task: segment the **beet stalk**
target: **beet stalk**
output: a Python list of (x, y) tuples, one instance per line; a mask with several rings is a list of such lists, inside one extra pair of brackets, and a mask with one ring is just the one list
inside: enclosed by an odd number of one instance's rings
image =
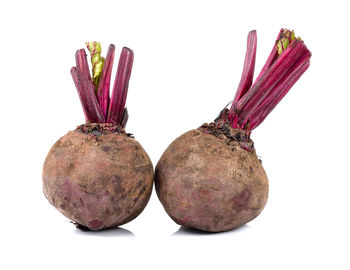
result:
[(286, 29), (281, 29), (274, 47), (263, 68), (253, 84), (253, 79), (257, 42), (256, 31), (251, 31), (248, 36), (247, 49), (242, 76), (235, 97), (229, 110), (224, 108), (213, 123), (203, 125), (182, 135), (169, 145), (157, 164), (155, 180), (157, 194), (167, 213), (178, 224), (202, 230), (215, 232), (226, 231), (240, 226), (250, 221), (259, 215), (265, 206), (268, 198), (268, 179), (260, 161), (256, 154), (253, 142), (250, 137), (251, 131), (261, 124), (267, 116), (282, 99), (310, 65), (311, 53), (300, 38), (295, 38), (294, 32)]
[(103, 67), (101, 83), (99, 83), (97, 93), (98, 100), (105, 118), (106, 119), (107, 119), (107, 115), (110, 99), (109, 93), (110, 87), (110, 82), (113, 64), (115, 51), (115, 47), (112, 43), (109, 47), (104, 65)]
[(128, 117), (128, 113), (125, 107), (128, 87), (133, 61), (133, 51), (124, 47), (121, 55), (111, 100), (109, 96), (110, 81), (115, 51), (114, 44), (110, 45), (105, 60), (101, 55), (101, 45), (97, 42), (88, 42), (87, 46), (91, 54), (92, 70), (92, 78), (90, 73), (85, 50), (81, 49), (76, 52), (76, 67), (71, 68), (71, 74), (79, 95), (85, 117), (86, 123), (69, 132), (55, 143), (50, 150), (46, 158), (43, 169), (43, 190), (46, 197), (53, 206), (82, 229), (97, 230), (116, 227), (130, 221), (139, 215), (147, 204), (151, 194), (154, 175), (152, 163), (146, 152), (131, 134), (125, 132), (125, 128)]
[(127, 48), (123, 48), (120, 57), (119, 62), (116, 79), (114, 84), (107, 120), (110, 123), (121, 123), (128, 90), (128, 86), (132, 68), (133, 60), (133, 52)]

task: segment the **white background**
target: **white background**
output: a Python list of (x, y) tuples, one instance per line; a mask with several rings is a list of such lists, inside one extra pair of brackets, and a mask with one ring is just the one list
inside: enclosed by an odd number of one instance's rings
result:
[[(0, 54), (1, 124), (0, 249), (0, 269), (349, 269), (349, 208), (350, 202), (349, 185), (349, 100), (350, 96), (349, 81), (349, 9), (344, 1), (151, 1), (41, 1), (2, 1), (0, 5)], [(127, 128), (145, 148), (155, 165), (169, 143), (184, 132), (214, 119), (225, 104), (233, 98), (240, 79), (245, 53), (247, 33), (256, 28), (258, 35), (256, 75), (264, 64), (281, 27), (288, 27), (301, 36), (312, 53), (311, 66), (281, 103), (252, 134), (258, 154), (262, 159), (270, 181), (270, 194), (268, 203), (262, 214), (249, 224), (230, 232), (210, 235), (181, 229), (167, 216), (154, 192), (147, 207), (138, 218), (119, 229), (94, 233), (79, 231), (46, 201), (41, 189), (41, 172), (44, 159), (51, 145), (60, 137), (84, 121), (83, 112), (69, 70), (74, 64), (74, 52), (90, 40), (102, 41), (105, 54), (109, 43), (114, 43), (119, 52), (123, 45), (132, 48), (136, 53), (127, 102), (130, 118)]]

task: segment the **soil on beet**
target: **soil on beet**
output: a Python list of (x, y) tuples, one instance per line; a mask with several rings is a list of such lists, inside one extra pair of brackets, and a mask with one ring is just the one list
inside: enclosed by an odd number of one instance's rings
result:
[(98, 136), (112, 134), (118, 133), (120, 134), (124, 134), (130, 138), (134, 138), (134, 136), (130, 133), (126, 133), (124, 128), (119, 125), (116, 125), (112, 123), (102, 123), (104, 124), (98, 123), (91, 123), (89, 122), (84, 124), (77, 127), (76, 130), (77, 131), (87, 135), (93, 135)]

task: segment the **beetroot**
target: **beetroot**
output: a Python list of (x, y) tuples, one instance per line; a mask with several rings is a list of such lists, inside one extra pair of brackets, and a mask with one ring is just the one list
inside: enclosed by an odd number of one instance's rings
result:
[(97, 230), (116, 227), (132, 220), (140, 214), (149, 200), (152, 190), (154, 175), (153, 166), (146, 152), (131, 134), (125, 132), (125, 126), (128, 119), (128, 113), (125, 105), (133, 59), (133, 51), (127, 48), (123, 48), (120, 58), (116, 77), (111, 98), (109, 95), (110, 81), (115, 49), (114, 45), (110, 45), (106, 59), (101, 58), (101, 44), (96, 42), (91, 42), (87, 44), (91, 53), (92, 69), (92, 79), (90, 73), (84, 48), (76, 52), (76, 66), (70, 70), (79, 95), (86, 119), (86, 123), (69, 132), (55, 143), (50, 150), (46, 158), (43, 169), (43, 190), (46, 197), (53, 206), (82, 229)]
[(255, 31), (251, 31), (248, 36), (247, 51), (241, 80), (230, 109), (224, 108), (213, 123), (203, 125), (182, 135), (169, 145), (156, 166), (155, 181), (157, 194), (165, 210), (176, 223), (206, 231), (217, 232), (230, 230), (249, 222), (260, 214), (266, 204), (268, 196), (268, 180), (261, 163), (256, 154), (253, 142), (250, 137), (251, 131), (259, 125), (286, 94), (309, 66), (311, 54), (300, 38), (295, 38), (294, 32), (282, 28), (268, 60), (257, 78), (253, 84), (257, 39)]

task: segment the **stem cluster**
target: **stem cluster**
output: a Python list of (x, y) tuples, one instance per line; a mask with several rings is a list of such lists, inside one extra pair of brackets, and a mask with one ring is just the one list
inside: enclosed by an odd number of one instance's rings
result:
[(252, 130), (262, 123), (267, 116), (281, 100), (295, 83), (307, 69), (309, 67), (311, 54), (301, 39), (294, 36), (294, 32), (286, 29), (281, 29), (276, 42), (267, 61), (259, 75), (253, 84), (257, 42), (256, 31), (251, 31), (248, 36), (247, 49), (242, 76), (233, 102), (229, 111), (228, 118), (233, 128), (239, 128), (248, 131)]
[(71, 67), (71, 74), (79, 95), (82, 106), (84, 111), (86, 122), (97, 123), (111, 123), (125, 127), (128, 117), (127, 110), (125, 106), (134, 56), (133, 51), (128, 48), (124, 47), (121, 52), (111, 97), (110, 94), (110, 83), (115, 51), (115, 46), (112, 44), (110, 45), (105, 59), (100, 56), (101, 50), (101, 43), (93, 42), (86, 43), (91, 53), (93, 76), (93, 80), (91, 77), (87, 60), (87, 56), (85, 50), (81, 49), (76, 52), (76, 67)]

